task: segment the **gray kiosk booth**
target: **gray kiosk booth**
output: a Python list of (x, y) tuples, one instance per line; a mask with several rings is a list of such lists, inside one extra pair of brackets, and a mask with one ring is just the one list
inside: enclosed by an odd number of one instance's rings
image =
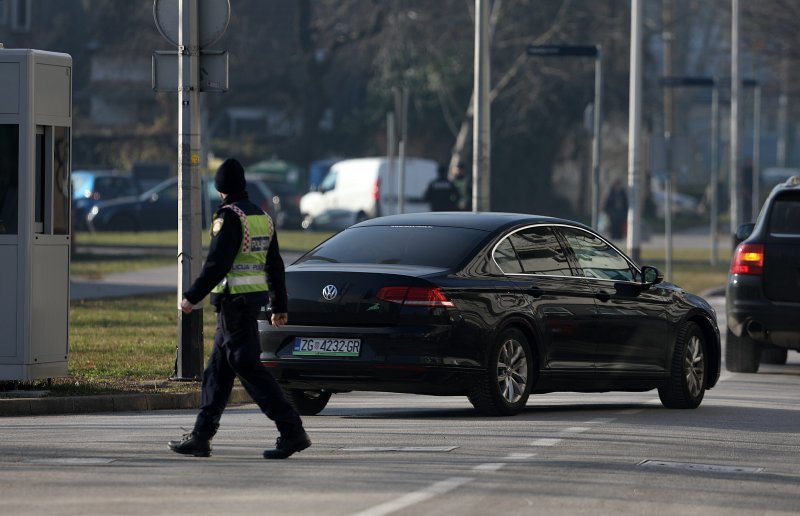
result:
[(0, 380), (30, 380), (67, 375), (69, 311), (70, 209), (72, 97), (71, 87), (72, 59), (69, 55), (28, 49), (0, 49)]

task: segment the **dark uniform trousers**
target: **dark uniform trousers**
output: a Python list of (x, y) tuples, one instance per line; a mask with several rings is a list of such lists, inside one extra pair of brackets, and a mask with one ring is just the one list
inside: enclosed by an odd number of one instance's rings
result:
[(203, 375), (201, 405), (194, 429), (195, 433), (210, 439), (216, 433), (220, 419), (230, 397), (235, 377), (238, 376), (243, 387), (265, 415), (275, 422), (281, 436), (292, 437), (302, 431), (302, 422), (297, 412), (285, 398), (277, 382), (260, 361), (260, 345), (258, 337), (257, 316), (261, 308), (260, 304), (247, 303), (243, 296), (233, 301), (222, 300), (219, 307), (213, 349)]

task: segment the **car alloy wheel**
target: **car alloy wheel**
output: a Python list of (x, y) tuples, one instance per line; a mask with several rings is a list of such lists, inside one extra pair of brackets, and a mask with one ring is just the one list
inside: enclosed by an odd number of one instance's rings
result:
[(528, 339), (523, 332), (515, 328), (508, 328), (500, 333), (493, 343), (488, 355), (488, 361), (484, 370), (477, 380), (467, 398), (480, 413), (495, 416), (504, 416), (516, 414), (525, 407), (533, 384), (534, 359)]
[(706, 379), (708, 364), (706, 359), (704, 335), (700, 327), (695, 322), (688, 322), (679, 331), (674, 347), (670, 376), (658, 390), (659, 396), (662, 403), (666, 408), (687, 409), (697, 408), (703, 399), (706, 387)]

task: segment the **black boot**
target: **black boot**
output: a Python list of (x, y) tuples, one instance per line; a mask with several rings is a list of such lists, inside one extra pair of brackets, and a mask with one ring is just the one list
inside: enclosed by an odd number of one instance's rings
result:
[(193, 431), (185, 434), (178, 440), (169, 441), (168, 445), (171, 450), (179, 454), (190, 455), (197, 457), (210, 457), (212, 448), (210, 439), (200, 435)]
[(262, 456), (266, 459), (283, 459), (287, 458), (293, 454), (308, 448), (311, 444), (311, 440), (305, 431), (301, 430), (301, 432), (294, 437), (288, 438), (282, 436), (277, 438), (275, 449), (265, 450)]

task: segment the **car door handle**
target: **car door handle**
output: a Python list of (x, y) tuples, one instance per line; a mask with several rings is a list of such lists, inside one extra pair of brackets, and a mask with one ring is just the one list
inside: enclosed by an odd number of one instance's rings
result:
[(607, 302), (611, 297), (611, 295), (605, 292), (596, 292), (594, 297), (599, 300), (605, 302)]
[(527, 291), (528, 295), (537, 298), (541, 297), (544, 293), (539, 287), (530, 287)]

